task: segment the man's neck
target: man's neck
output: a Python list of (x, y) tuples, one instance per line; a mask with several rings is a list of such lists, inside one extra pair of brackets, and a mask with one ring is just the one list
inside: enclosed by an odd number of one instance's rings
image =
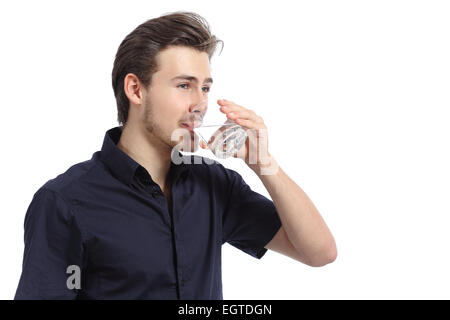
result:
[(171, 149), (157, 140), (152, 143), (152, 136), (147, 135), (137, 127), (132, 127), (124, 126), (120, 139), (117, 145), (120, 149), (146, 169), (153, 179), (160, 187), (163, 192), (166, 193), (166, 182), (171, 163)]

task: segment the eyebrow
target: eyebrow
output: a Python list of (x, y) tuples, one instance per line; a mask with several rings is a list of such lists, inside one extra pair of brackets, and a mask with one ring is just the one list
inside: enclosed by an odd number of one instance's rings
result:
[[(170, 80), (186, 80), (195, 82), (199, 82), (197, 78), (194, 76), (188, 75), (182, 74), (184, 75), (180, 75), (173, 78)], [(204, 83), (208, 83), (212, 84), (213, 83), (213, 79), (211, 78), (206, 78), (204, 81)]]

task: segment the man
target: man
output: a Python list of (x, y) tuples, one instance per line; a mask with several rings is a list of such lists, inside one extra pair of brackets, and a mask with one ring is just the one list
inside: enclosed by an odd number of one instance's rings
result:
[[(112, 75), (114, 92), (117, 100), (119, 127), (107, 130), (101, 150), (95, 152), (90, 160), (74, 165), (62, 174), (44, 184), (35, 194), (25, 216), (25, 246), (22, 272), (15, 299), (222, 299), (221, 246), (225, 241), (259, 260), (269, 248), (311, 266), (323, 266), (336, 258), (335, 242), (325, 223), (308, 197), (283, 171), (269, 152), (251, 161), (249, 154), (254, 147), (265, 149), (268, 139), (249, 139), (236, 156), (242, 158), (261, 179), (274, 202), (251, 190), (238, 173), (206, 158), (182, 155), (178, 150), (195, 149), (195, 136), (192, 130), (194, 117), (205, 114), (206, 106), (199, 103), (206, 99), (213, 81), (210, 72), (210, 60), (218, 40), (210, 34), (208, 25), (198, 14), (178, 12), (147, 21), (139, 26), (123, 40), (117, 52)], [(228, 100), (219, 100), (220, 110), (247, 130), (266, 129), (263, 120), (252, 111)], [(173, 140), (173, 133), (181, 129), (189, 134)], [(268, 174), (262, 174), (265, 168), (273, 168), (277, 168)], [(174, 154), (184, 161), (174, 163)]]

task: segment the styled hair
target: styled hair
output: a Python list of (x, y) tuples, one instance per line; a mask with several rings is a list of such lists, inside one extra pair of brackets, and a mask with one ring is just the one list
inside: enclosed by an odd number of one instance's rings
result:
[(191, 12), (178, 11), (163, 15), (157, 18), (151, 19), (141, 24), (129, 34), (125, 38), (121, 43), (115, 57), (112, 73), (112, 84), (117, 105), (119, 124), (125, 124), (127, 120), (130, 105), (129, 100), (124, 91), (124, 78), (129, 73), (133, 73), (141, 82), (145, 87), (149, 87), (151, 83), (152, 75), (160, 69), (155, 59), (158, 53), (170, 46), (179, 46), (190, 47), (202, 52), (207, 52), (210, 61), (216, 49), (218, 41), (222, 43), (222, 50), (224, 45), (223, 41), (211, 34), (208, 22), (198, 14)]

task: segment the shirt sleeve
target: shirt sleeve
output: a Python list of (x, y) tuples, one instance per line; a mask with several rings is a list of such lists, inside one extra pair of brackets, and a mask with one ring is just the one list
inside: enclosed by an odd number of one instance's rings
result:
[(75, 280), (76, 272), (73, 266), (77, 266), (80, 270), (79, 274), (81, 279), (83, 249), (81, 231), (69, 207), (61, 196), (52, 190), (41, 188), (35, 194), (27, 210), (24, 223), (24, 239), (25, 245), (21, 275), (14, 299), (21, 300), (55, 299), (59, 300), (66, 299), (75, 299), (79, 290)]
[(275, 235), (281, 226), (281, 222), (273, 202), (264, 196), (252, 190), (245, 182), (240, 174), (231, 169), (223, 168), (231, 189), (229, 199), (226, 199), (228, 203), (222, 217), (222, 229), (223, 243), (227, 242), (231, 245), (258, 259), (262, 258), (267, 251), (265, 247)]

